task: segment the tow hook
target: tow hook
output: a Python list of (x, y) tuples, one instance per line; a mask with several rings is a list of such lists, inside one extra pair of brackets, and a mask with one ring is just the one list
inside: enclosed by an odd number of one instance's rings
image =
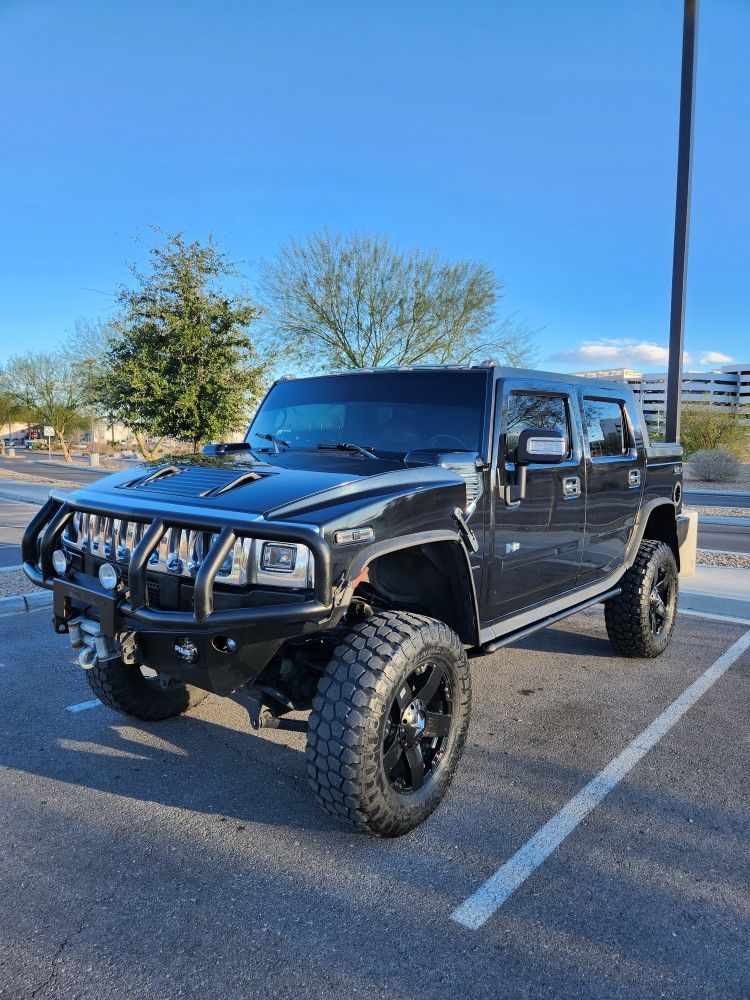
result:
[(263, 728), (285, 728), (279, 716), (287, 711), (294, 710), (295, 706), (285, 693), (272, 686), (251, 681), (234, 692), (232, 698), (244, 706), (248, 712), (252, 729), (257, 731)]
[(73, 649), (80, 650), (78, 661), (80, 666), (86, 670), (93, 668), (101, 660), (108, 660), (120, 655), (119, 645), (114, 638), (102, 634), (100, 622), (81, 616), (67, 622), (71, 645)]

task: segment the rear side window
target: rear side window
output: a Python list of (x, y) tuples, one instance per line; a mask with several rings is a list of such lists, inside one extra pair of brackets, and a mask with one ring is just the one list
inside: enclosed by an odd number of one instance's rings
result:
[(519, 392), (512, 392), (509, 397), (506, 430), (506, 461), (513, 462), (515, 449), (522, 431), (528, 429), (557, 429), (565, 435), (570, 448), (570, 438), (567, 405), (564, 397), (539, 393)]
[(627, 454), (629, 450), (628, 434), (623, 405), (621, 402), (588, 398), (584, 398), (584, 424), (592, 458), (620, 456)]

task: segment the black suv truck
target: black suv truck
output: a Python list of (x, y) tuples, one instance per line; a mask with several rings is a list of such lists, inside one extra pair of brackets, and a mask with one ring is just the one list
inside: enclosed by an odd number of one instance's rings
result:
[(480, 366), (372, 370), (279, 380), (269, 389), (242, 443), (209, 445), (200, 456), (181, 456), (118, 472), (68, 495), (54, 492), (27, 528), (23, 541), (24, 572), (38, 585), (53, 590), (53, 627), (68, 635), (97, 698), (126, 715), (155, 722), (193, 708), (208, 692), (232, 696), (247, 705), (253, 727), (285, 725), (285, 713), (310, 710), (306, 750), (311, 787), (327, 812), (365, 831), (387, 836), (403, 834), (425, 819), (441, 800), (454, 775), (467, 735), (471, 702), (468, 649), (487, 653), (598, 602), (604, 603), (607, 633), (618, 656), (655, 657), (668, 645), (676, 614), (680, 541), (687, 520), (681, 516), (682, 452), (678, 445), (651, 445), (633, 395), (625, 385), (485, 364)]

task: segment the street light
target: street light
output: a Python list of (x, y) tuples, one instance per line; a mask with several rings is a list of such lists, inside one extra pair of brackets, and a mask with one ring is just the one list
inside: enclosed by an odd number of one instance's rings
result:
[[(91, 391), (93, 381), (93, 377), (92, 373), (95, 362), (92, 358), (83, 359), (83, 363), (86, 368), (89, 394)], [(95, 414), (92, 406), (90, 425), (90, 454), (93, 455), (95, 450), (95, 445), (94, 436), (95, 432), (94, 428)]]
[(667, 384), (665, 441), (678, 442), (680, 433), (680, 408), (684, 347), (684, 320), (686, 289), (688, 241), (690, 210), (694, 100), (695, 90), (697, 10), (698, 0), (684, 0), (684, 9), (677, 178), (671, 298), (669, 350), (669, 362)]

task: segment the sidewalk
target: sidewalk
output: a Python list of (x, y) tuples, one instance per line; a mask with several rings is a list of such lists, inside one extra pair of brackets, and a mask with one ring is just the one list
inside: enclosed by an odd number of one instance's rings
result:
[(695, 576), (680, 578), (680, 593), (679, 604), (681, 609), (741, 618), (750, 620), (750, 570), (743, 568), (697, 565)]
[(40, 506), (44, 504), (48, 498), (52, 486), (38, 483), (26, 483), (22, 481), (0, 477), (0, 502), (7, 501), (30, 503)]

